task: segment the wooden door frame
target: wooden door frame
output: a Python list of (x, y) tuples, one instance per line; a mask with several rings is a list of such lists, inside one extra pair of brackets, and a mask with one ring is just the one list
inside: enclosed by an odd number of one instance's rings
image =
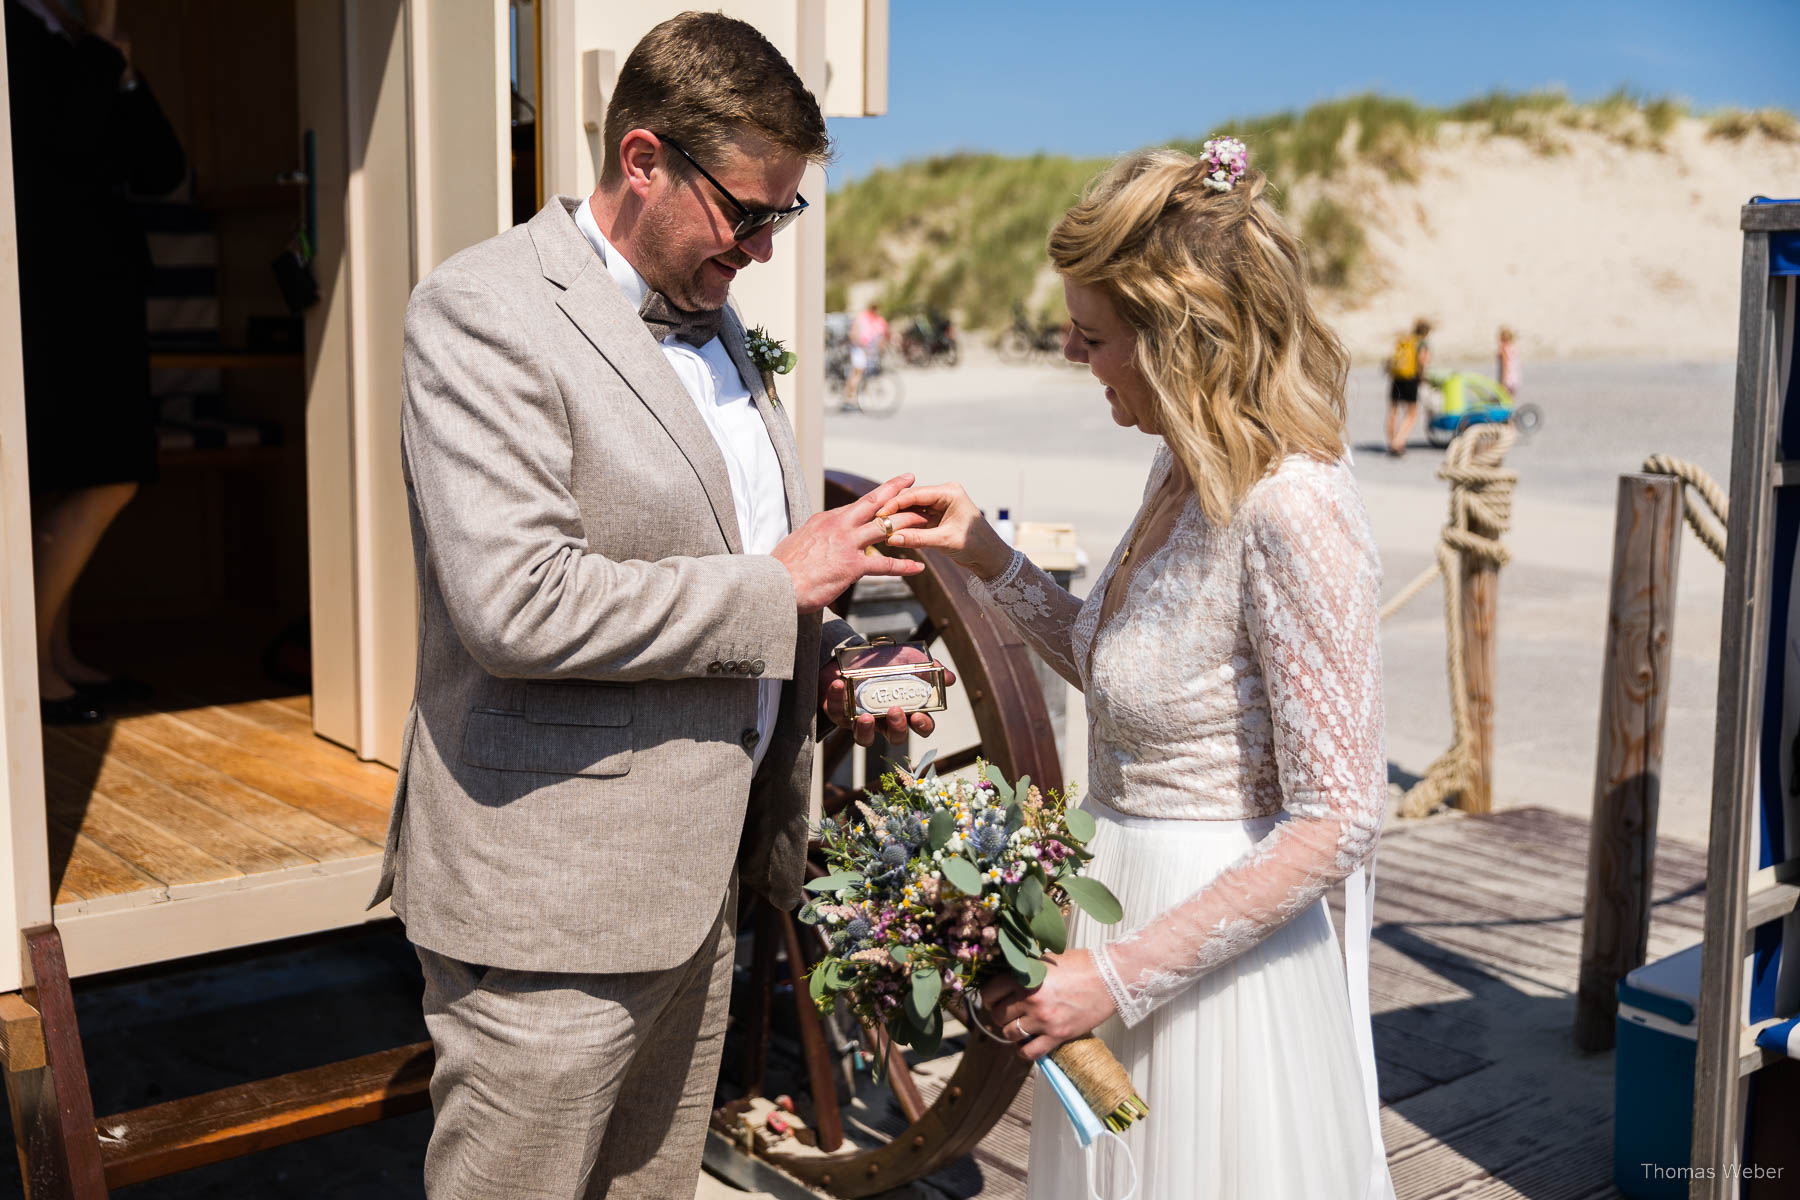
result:
[[(32, 569), (32, 543), (24, 397), (17, 244), (4, 29), (0, 29), (0, 560), (8, 564), (0, 593), (0, 789), (8, 818), (0, 823), (0, 862), (11, 866), (10, 886), (0, 888), (0, 927), (19, 931), (51, 921), (51, 900), (41, 727), (38, 703), (35, 609)], [(0, 993), (26, 985), (22, 937), (12, 954), (0, 954)]]

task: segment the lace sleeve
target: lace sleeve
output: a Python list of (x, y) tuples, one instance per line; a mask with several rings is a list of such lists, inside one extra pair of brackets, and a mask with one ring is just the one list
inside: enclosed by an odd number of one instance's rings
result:
[(995, 608), (1009, 619), (1038, 653), (1058, 674), (1079, 689), (1083, 686), (1075, 656), (1073, 633), (1082, 602), (1057, 584), (1048, 574), (1030, 562), (1021, 551), (1016, 551), (1005, 571), (989, 581), (971, 577), (967, 586), (970, 596)]
[(1377, 601), (1380, 571), (1360, 504), (1347, 480), (1344, 488), (1269, 489), (1245, 523), (1243, 597), (1248, 629), (1263, 674), (1286, 818), (1204, 888), (1135, 931), (1102, 947), (1094, 958), (1127, 1026), (1135, 1024), (1211, 969), (1250, 948), (1308, 907), (1372, 855), (1385, 813), (1386, 778)]

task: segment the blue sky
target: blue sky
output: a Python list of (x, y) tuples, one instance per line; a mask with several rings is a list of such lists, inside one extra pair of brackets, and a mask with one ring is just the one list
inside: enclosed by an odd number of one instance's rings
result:
[(1486, 4), (1293, 0), (1262, 4), (1184, 3), (1167, 0), (1047, 0), (1037, 3), (936, 0), (890, 0), (890, 112), (884, 117), (830, 122), (840, 153), (831, 175), (840, 182), (906, 159), (958, 149), (1103, 155), (1204, 131), (1219, 120), (1283, 109), (1370, 89), (1443, 105), (1500, 87), (1517, 90), (1560, 84), (1577, 98), (1595, 98), (1623, 85), (1651, 94), (1676, 93), (1702, 108), (1779, 106), (1800, 111), (1800, 0), (1491, 0)]

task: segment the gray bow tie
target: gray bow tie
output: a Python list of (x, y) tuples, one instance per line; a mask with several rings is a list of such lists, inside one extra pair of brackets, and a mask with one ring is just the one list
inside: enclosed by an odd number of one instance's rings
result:
[(697, 348), (717, 337), (721, 327), (723, 309), (690, 311), (675, 307), (662, 293), (652, 290), (647, 293), (638, 311), (652, 335), (659, 342), (672, 334), (681, 341)]

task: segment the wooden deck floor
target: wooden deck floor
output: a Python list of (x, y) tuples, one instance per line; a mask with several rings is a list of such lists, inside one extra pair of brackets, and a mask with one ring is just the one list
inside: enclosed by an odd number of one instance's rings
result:
[(307, 696), (213, 704), (172, 704), (91, 727), (48, 727), (44, 736), (52, 886), (57, 923), (352, 871), (365, 872), (381, 853), (395, 773), (313, 735)]
[[(1439, 818), (1390, 826), (1380, 854), (1371, 984), (1386, 1141), (1398, 1200), (1597, 1200), (1618, 1195), (1611, 1183), (1613, 1054), (1582, 1055), (1571, 1040), (1586, 869), (1587, 822), (1542, 810), (1524, 808), (1484, 817)], [(969, 1161), (929, 1181), (941, 1195), (1001, 1200), (1023, 1196), (1030, 1115), (1028, 1089)], [(1699, 941), (1702, 927), (1704, 850), (1665, 839), (1658, 846), (1655, 914), (1649, 946), (1652, 959)]]

